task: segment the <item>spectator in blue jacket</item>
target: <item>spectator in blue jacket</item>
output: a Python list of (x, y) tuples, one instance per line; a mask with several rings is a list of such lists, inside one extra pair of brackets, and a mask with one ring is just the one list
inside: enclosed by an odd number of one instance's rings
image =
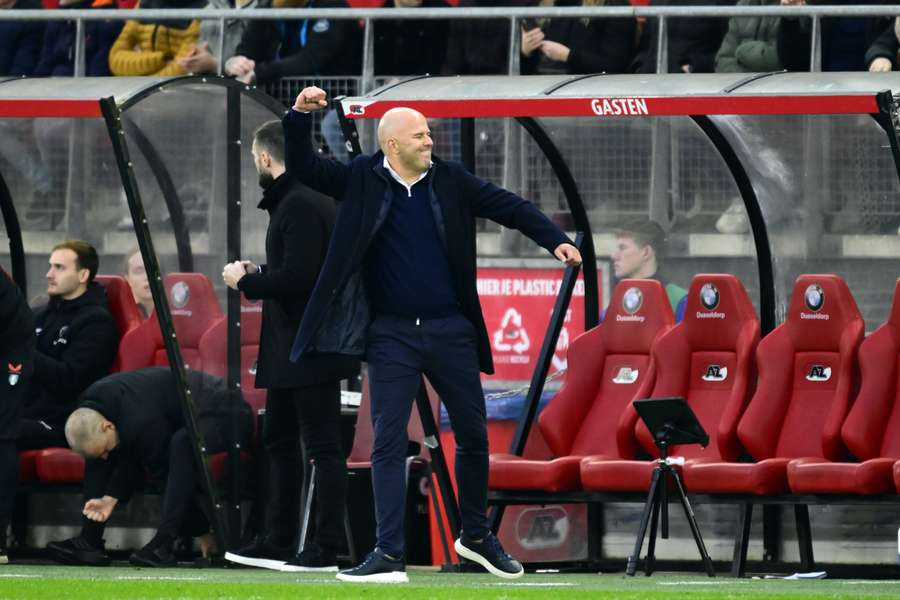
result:
[[(50, 21), (43, 35), (43, 46), (40, 53), (40, 58), (32, 74), (37, 77), (65, 77), (74, 75), (74, 52), (76, 37), (76, 25), (74, 21)], [(86, 21), (84, 25), (85, 31), (85, 76), (110, 76), (108, 61), (109, 50), (122, 29), (124, 21)], [(61, 0), (59, 5), (61, 9), (92, 9), (92, 0)]]
[[(0, 76), (24, 76), (31, 75), (35, 67), (42, 43), (44, 27), (43, 22), (33, 21), (0, 21)], [(40, 10), (42, 6), (39, 0), (0, 0), (0, 10), (31, 9)]]

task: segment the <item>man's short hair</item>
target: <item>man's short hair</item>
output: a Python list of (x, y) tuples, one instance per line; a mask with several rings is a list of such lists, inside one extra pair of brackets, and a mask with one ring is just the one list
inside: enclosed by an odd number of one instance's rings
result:
[(285, 158), (285, 154), (284, 150), (285, 142), (284, 134), (281, 122), (277, 120), (273, 120), (265, 123), (258, 127), (254, 132), (254, 140), (258, 150), (265, 151), (272, 157), (273, 161), (284, 164)]
[(75, 410), (68, 418), (65, 425), (65, 437), (71, 449), (77, 453), (83, 455), (86, 448), (91, 441), (101, 433), (101, 425), (105, 418), (102, 414), (93, 409), (81, 407)]
[(633, 219), (623, 223), (620, 227), (615, 230), (616, 237), (625, 237), (633, 239), (638, 246), (651, 246), (657, 257), (661, 257), (665, 255), (666, 249), (666, 234), (659, 224), (649, 219)]
[(76, 267), (79, 269), (89, 269), (89, 274), (88, 283), (92, 283), (99, 269), (99, 258), (96, 250), (92, 245), (85, 241), (81, 240), (66, 240), (57, 244), (53, 247), (51, 252), (63, 249), (67, 249), (73, 251), (76, 255)]
[(122, 273), (127, 276), (130, 266), (130, 261), (133, 256), (140, 253), (140, 247), (132, 247), (124, 256), (123, 260)]

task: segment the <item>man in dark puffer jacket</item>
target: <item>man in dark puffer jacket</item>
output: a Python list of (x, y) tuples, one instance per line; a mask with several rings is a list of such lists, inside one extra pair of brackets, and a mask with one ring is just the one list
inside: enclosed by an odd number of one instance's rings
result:
[(47, 275), (49, 303), (35, 314), (35, 332), (37, 339), (33, 380), (24, 404), (18, 439), (19, 449), (55, 447), (66, 447), (63, 425), (76, 404), (77, 398), (89, 385), (107, 374), (112, 366), (118, 347), (118, 334), (114, 320), (107, 307), (105, 288), (93, 282), (99, 265), (96, 250), (85, 241), (68, 240), (56, 245), (51, 253)]

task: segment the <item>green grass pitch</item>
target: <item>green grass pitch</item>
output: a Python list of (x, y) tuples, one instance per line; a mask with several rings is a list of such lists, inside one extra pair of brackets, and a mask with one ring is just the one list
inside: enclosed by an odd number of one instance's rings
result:
[(654, 599), (665, 600), (786, 599), (819, 598), (839, 599), (900, 598), (900, 582), (864, 580), (829, 580), (799, 581), (717, 578), (660, 573), (650, 577), (627, 578), (621, 574), (528, 574), (519, 580), (505, 581), (486, 574), (447, 574), (418, 570), (410, 570), (410, 583), (403, 585), (362, 585), (337, 582), (330, 574), (299, 575), (248, 569), (175, 569), (155, 570), (124, 567), (94, 568), (11, 565), (0, 566), (0, 599), (100, 600), (109, 598), (190, 600), (197, 599), (317, 599), (457, 599), (566, 599), (595, 598), (633, 600)]

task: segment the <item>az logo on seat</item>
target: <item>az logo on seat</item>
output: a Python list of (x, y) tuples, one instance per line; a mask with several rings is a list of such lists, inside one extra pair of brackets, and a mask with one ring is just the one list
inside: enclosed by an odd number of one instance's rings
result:
[(823, 381), (827, 381), (831, 378), (832, 368), (815, 364), (810, 367), (810, 371), (806, 376), (806, 380), (819, 382)]
[(701, 378), (705, 381), (724, 381), (727, 377), (728, 371), (727, 367), (723, 367), (719, 365), (714, 364), (708, 366), (706, 372)]

